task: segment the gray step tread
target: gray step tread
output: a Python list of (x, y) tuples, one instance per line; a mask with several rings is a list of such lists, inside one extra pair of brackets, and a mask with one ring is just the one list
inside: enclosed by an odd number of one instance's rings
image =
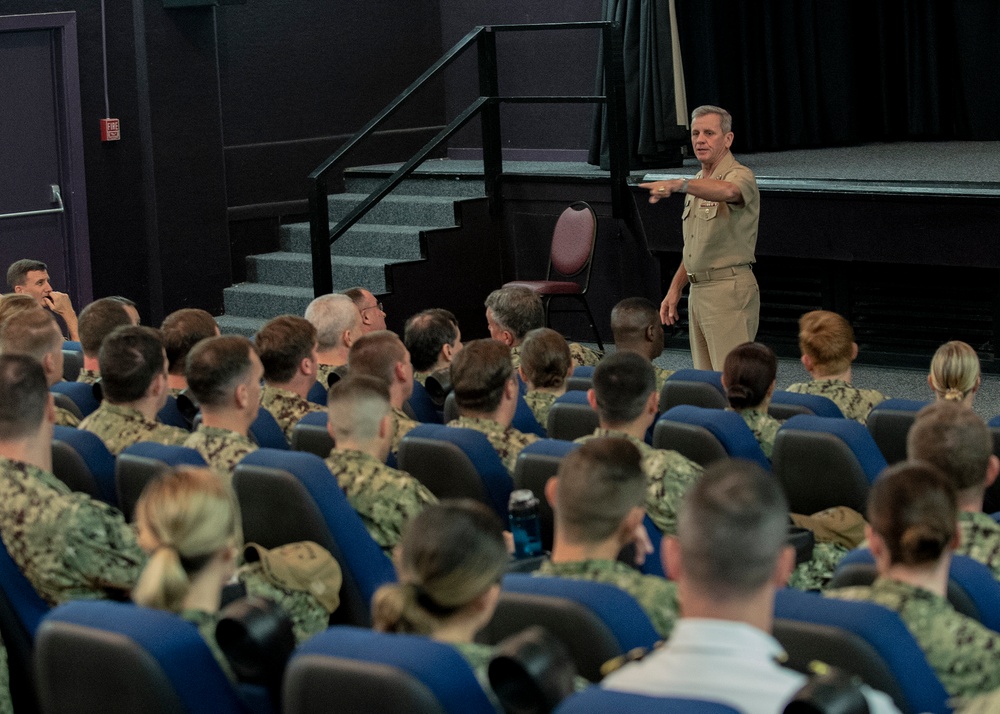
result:
[[(357, 266), (381, 266), (405, 261), (398, 259), (374, 256), (373, 257), (341, 256), (333, 255), (331, 259), (334, 265)], [(293, 252), (280, 251), (249, 256), (251, 260), (292, 262), (312, 265), (312, 259), (310, 254)]]
[[(456, 197), (450, 196), (416, 195), (395, 195), (391, 193), (382, 199), (381, 203), (389, 202), (392, 203), (404, 203), (420, 205), (429, 205), (433, 204), (450, 205), (456, 201)], [(368, 198), (369, 194), (365, 193), (338, 193), (340, 194), (329, 194), (330, 201), (358, 203)]]
[(314, 292), (312, 288), (305, 288), (267, 284), (265, 283), (244, 282), (229, 287), (224, 290), (239, 293), (247, 293), (256, 294), (260, 293), (279, 296), (286, 296), (312, 299), (314, 296)]
[(265, 319), (239, 316), (233, 315), (221, 315), (216, 318), (216, 321), (219, 325), (221, 334), (231, 334), (236, 331), (243, 333), (250, 330), (256, 332), (266, 321)]

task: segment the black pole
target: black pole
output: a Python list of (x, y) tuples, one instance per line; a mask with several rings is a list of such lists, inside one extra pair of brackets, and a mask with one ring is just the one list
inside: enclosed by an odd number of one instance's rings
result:
[(628, 191), (626, 182), (629, 172), (629, 163), (627, 143), (627, 129), (622, 29), (620, 24), (616, 22), (604, 27), (602, 31), (605, 86), (607, 101), (607, 131), (609, 146), (609, 161), (612, 195), (612, 215), (617, 219), (625, 218), (628, 198)]
[(318, 297), (333, 292), (333, 280), (330, 244), (328, 196), (327, 178), (323, 175), (314, 179), (311, 186), (309, 198), (310, 212), (310, 232), (314, 296)]
[(489, 202), (490, 214), (493, 219), (498, 219), (501, 214), (500, 203), (499, 180), (502, 170), (502, 147), (500, 117), (500, 106), (497, 100), (499, 89), (496, 48), (496, 36), (491, 27), (486, 27), (478, 37), (478, 63), (480, 96), (492, 99), (481, 110), (481, 119), (485, 191)]

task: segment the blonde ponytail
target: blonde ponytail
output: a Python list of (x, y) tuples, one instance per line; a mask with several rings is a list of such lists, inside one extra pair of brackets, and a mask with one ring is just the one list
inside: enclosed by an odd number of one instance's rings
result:
[(180, 556), (174, 548), (161, 545), (150, 557), (132, 593), (133, 601), (142, 606), (175, 612), (179, 612), (183, 607), (184, 600), (190, 588), (190, 580), (181, 563)]

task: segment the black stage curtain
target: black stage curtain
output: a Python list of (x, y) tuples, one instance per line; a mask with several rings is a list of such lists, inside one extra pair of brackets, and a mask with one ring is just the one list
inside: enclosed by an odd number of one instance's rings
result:
[(735, 150), (745, 152), (908, 140), (1000, 140), (1000, 62), (995, 51), (1000, 23), (1000, 4), (993, 0), (695, 0), (676, 0), (688, 102), (691, 109), (702, 104), (719, 104), (734, 114)]

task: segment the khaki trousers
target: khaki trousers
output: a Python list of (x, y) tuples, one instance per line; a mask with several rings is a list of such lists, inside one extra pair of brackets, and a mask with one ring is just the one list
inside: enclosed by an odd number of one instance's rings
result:
[(689, 335), (693, 362), (696, 369), (721, 371), (726, 357), (731, 349), (745, 342), (754, 341), (758, 329), (760, 302), (758, 285), (752, 270), (739, 274), (705, 282), (691, 283), (688, 303)]

